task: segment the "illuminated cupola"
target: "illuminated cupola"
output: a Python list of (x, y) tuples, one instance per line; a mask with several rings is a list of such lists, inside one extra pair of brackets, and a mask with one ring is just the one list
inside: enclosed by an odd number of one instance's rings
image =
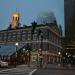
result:
[(12, 15), (12, 19), (11, 23), (12, 27), (11, 25), (12, 28), (18, 27), (18, 26), (20, 19), (20, 14), (18, 12), (14, 12)]

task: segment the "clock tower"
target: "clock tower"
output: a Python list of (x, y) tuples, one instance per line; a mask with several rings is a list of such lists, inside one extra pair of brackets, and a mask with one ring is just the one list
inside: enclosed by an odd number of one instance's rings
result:
[(12, 15), (11, 27), (12, 28), (18, 27), (20, 19), (20, 14), (18, 12), (14, 12)]

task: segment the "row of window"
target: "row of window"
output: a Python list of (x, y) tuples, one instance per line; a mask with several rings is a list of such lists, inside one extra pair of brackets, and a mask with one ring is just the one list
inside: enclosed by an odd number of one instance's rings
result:
[[(0, 42), (9, 41), (7, 42), (16, 41), (18, 40), (19, 41), (23, 41), (32, 40), (31, 31), (25, 31), (27, 30), (21, 31), (20, 30), (18, 31), (8, 32), (0, 33)], [(46, 29), (42, 29), (43, 37), (44, 40), (48, 40), (54, 42), (55, 44), (59, 44), (60, 46), (59, 42), (60, 44), (60, 38), (52, 32), (50, 30)], [(37, 36), (37, 32), (35, 30), (35, 34), (33, 36), (33, 40), (41, 40), (41, 36)]]
[(48, 37), (49, 41), (51, 41), (56, 44), (60, 45), (61, 41), (61, 38), (57, 35), (50, 31), (48, 31)]
[(42, 46), (41, 45), (41, 43), (33, 43), (31, 44), (34, 51), (35, 50), (40, 50), (38, 49), (42, 48), (43, 51), (47, 51), (46, 50), (50, 52), (55, 53), (59, 52), (59, 51), (62, 49), (54, 45), (48, 43), (44, 43), (43, 41)]

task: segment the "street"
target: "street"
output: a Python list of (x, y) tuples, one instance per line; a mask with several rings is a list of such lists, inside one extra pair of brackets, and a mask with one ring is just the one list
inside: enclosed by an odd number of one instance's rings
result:
[(63, 67), (57, 64), (49, 64), (44, 68), (38, 68), (32, 65), (29, 67), (27, 66), (29, 65), (22, 65), (18, 66), (15, 68), (9, 67), (11, 68), (0, 68), (0, 75), (75, 75), (75, 67), (73, 66), (72, 68), (71, 66), (67, 67)]
[(4, 70), (0, 69), (0, 75), (31, 75), (35, 70), (36, 72), (36, 69), (32, 69), (27, 67), (25, 67), (21, 66), (23, 67), (12, 68), (8, 68), (10, 69), (6, 68)]
[(11, 68), (13, 67), (9, 68), (0, 68), (0, 75), (75, 75), (75, 67), (70, 67), (72, 66), (68, 67), (63, 67), (56, 64), (49, 64), (44, 68), (40, 68), (34, 67), (32, 64), (31, 67), (28, 67), (28, 65), (22, 65), (15, 67), (17, 68)]
[(59, 70), (55, 69), (44, 69), (40, 70), (40, 69), (33, 74), (34, 75), (75, 75), (75, 70), (61, 70), (57, 69)]
[(75, 75), (75, 67), (61, 67), (57, 65), (49, 64), (46, 68), (40, 69), (39, 69), (32, 74), (33, 75)]

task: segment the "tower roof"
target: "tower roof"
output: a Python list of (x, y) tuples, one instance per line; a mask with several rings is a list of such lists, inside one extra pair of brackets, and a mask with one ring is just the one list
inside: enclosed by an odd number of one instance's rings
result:
[(20, 17), (20, 13), (18, 12), (14, 12), (12, 15), (12, 16), (16, 16)]

